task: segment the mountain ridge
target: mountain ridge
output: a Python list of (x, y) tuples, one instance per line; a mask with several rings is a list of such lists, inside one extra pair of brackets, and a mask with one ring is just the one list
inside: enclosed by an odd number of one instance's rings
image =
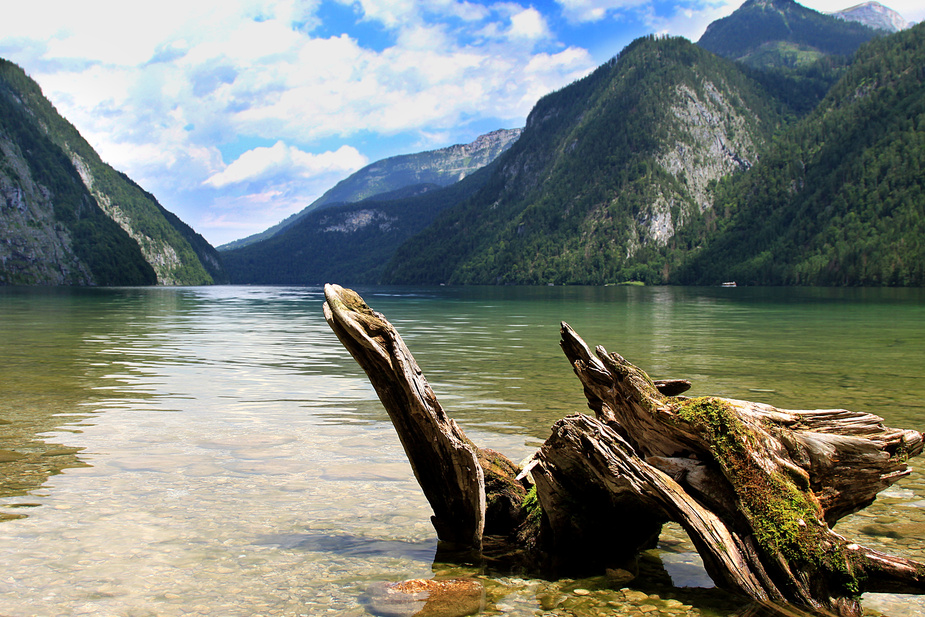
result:
[[(0, 285), (148, 285), (157, 283), (156, 273), (143, 256), (136, 242), (104, 213), (87, 189), (67, 156), (40, 128), (7, 79), (0, 79), (0, 238)], [(23, 80), (27, 87), (32, 85), (24, 73), (13, 72), (12, 78)], [(0, 62), (0, 76), (7, 77), (9, 67)]]
[(445, 187), (437, 187), (414, 194), (408, 187), (351, 204), (334, 205), (307, 213), (302, 219), (273, 236), (243, 247), (226, 250), (222, 253), (231, 281), (237, 284), (318, 284), (334, 280), (353, 285), (377, 283), (384, 267), (394, 251), (400, 244), (427, 226), (442, 210), (467, 198), (482, 187), (495, 163), (491, 162), (458, 182)]
[[(498, 160), (499, 170), (478, 195), (444, 212), (434, 224), (397, 249), (383, 276), (384, 283), (511, 284), (595, 284), (636, 280), (652, 283), (716, 284), (732, 279), (747, 284), (884, 285), (921, 285), (925, 279), (924, 229), (925, 127), (921, 126), (925, 56), (925, 25), (895, 34), (870, 38), (834, 75), (838, 78), (817, 109), (805, 117), (790, 115), (775, 128), (784, 130), (758, 148), (758, 161), (744, 156), (738, 171), (712, 176), (704, 185), (713, 201), (708, 207), (680, 209), (685, 197), (697, 203), (690, 170), (680, 170), (676, 163), (708, 160), (703, 154), (668, 156), (682, 139), (671, 137), (669, 116), (684, 117), (684, 88), (661, 81), (660, 90), (673, 92), (667, 114), (635, 118), (622, 148), (611, 149), (612, 172), (629, 181), (607, 187), (578, 172), (557, 177), (550, 161), (576, 146), (576, 140), (565, 137), (531, 153), (520, 150), (539, 140), (535, 129), (549, 123), (561, 125), (565, 134), (589, 119), (598, 105), (590, 95), (579, 113), (568, 115), (554, 102), (574, 88), (574, 84), (537, 102), (520, 141)], [(654, 74), (658, 65), (640, 60), (634, 53), (653, 44), (651, 37), (633, 42), (610, 66), (635, 57), (637, 73)], [(635, 98), (643, 83), (621, 93), (625, 113), (659, 108), (654, 99)], [(608, 207), (591, 207), (575, 220), (575, 207), (585, 193), (604, 188), (594, 199)], [(664, 147), (653, 157), (643, 157), (652, 137)], [(543, 185), (554, 195), (554, 207), (541, 207)], [(694, 97), (691, 109), (703, 109), (713, 95)], [(600, 160), (580, 155), (580, 164), (605, 169)], [(696, 65), (681, 52), (672, 61), (689, 68)], [(635, 158), (620, 158), (615, 151), (636, 152)], [(600, 79), (604, 66), (585, 80)], [(655, 57), (665, 60), (669, 55), (663, 47)], [(827, 33), (834, 19), (824, 18)]]
[(222, 251), (243, 247), (271, 237), (292, 226), (312, 211), (336, 205), (353, 203), (395, 192), (408, 187), (443, 187), (458, 181), (488, 164), (509, 147), (520, 135), (522, 129), (499, 129), (482, 135), (467, 144), (457, 144), (434, 150), (393, 156), (373, 162), (342, 180), (305, 208), (264, 231), (220, 246)]
[[(916, 271), (900, 264), (921, 261), (912, 239), (870, 213), (875, 202), (904, 217), (906, 228), (918, 229), (908, 208), (878, 197), (827, 204), (822, 193), (792, 204), (788, 199), (803, 182), (840, 190), (825, 173), (830, 166), (873, 187), (869, 169), (892, 178), (913, 168), (918, 158), (899, 142), (915, 143), (917, 127), (892, 143), (869, 143), (852, 135), (915, 122), (903, 116), (891, 121), (890, 87), (906, 83), (890, 73), (897, 65), (918, 76), (901, 47), (918, 48), (916, 35), (886, 35), (804, 8), (789, 0), (751, 0), (742, 6), (754, 32), (772, 29), (788, 11), (795, 17), (777, 48), (799, 61), (781, 62), (786, 56), (766, 47), (761, 52), (770, 63), (749, 62), (749, 48), (735, 49), (736, 39), (727, 40), (731, 61), (680, 38), (644, 36), (587, 76), (537, 101), (518, 140), (480, 173), (480, 185), (427, 211), (434, 221), (396, 246), (395, 226), (411, 229), (400, 217), (422, 212), (447, 191), (423, 185), (406, 190), (423, 192), (418, 202), (371, 200), (314, 212), (311, 231), (305, 228), (278, 241), (279, 256), (299, 282), (339, 281), (396, 284), (606, 284), (624, 282), (713, 284), (735, 278), (746, 284), (908, 284), (919, 279)], [(821, 163), (802, 153), (800, 142), (812, 136), (830, 155)], [(881, 51), (887, 58), (858, 82), (856, 60), (867, 64)], [(818, 140), (819, 126), (829, 133), (846, 135), (837, 148)], [(843, 238), (831, 246), (811, 236), (816, 228)], [(850, 103), (863, 99), (885, 107), (881, 116)], [(801, 156), (813, 173), (797, 174), (789, 157)], [(901, 254), (877, 244), (886, 236), (904, 245)], [(272, 260), (252, 255), (253, 263), (272, 273)], [(840, 264), (851, 261), (872, 264), (846, 273)], [(862, 217), (878, 234), (859, 231), (855, 217)], [(847, 240), (857, 241), (863, 250), (855, 255), (845, 248)], [(860, 34), (853, 41), (836, 40), (844, 30)], [(918, 191), (915, 181), (904, 177), (902, 190)], [(777, 195), (772, 202), (754, 201), (752, 195)], [(239, 267), (244, 253), (225, 253)], [(753, 245), (765, 247), (757, 256), (744, 250)], [(889, 167), (877, 162), (881, 152), (893, 162)], [(784, 266), (771, 269), (768, 254)]]
[[(698, 45), (716, 54), (751, 66), (764, 68), (773, 64), (799, 62), (805, 64), (825, 56), (850, 56), (862, 44), (878, 36), (877, 31), (861, 23), (836, 18), (805, 7), (792, 0), (748, 0), (729, 16), (712, 22), (698, 41)], [(781, 56), (796, 56), (796, 60), (780, 60)]]

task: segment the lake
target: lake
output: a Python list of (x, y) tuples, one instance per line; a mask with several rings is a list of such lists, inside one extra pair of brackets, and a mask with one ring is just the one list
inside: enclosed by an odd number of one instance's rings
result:
[[(118, 288), (114, 289), (0, 288), (0, 590), (0, 614), (9, 617), (95, 615), (146, 616), (367, 615), (367, 590), (376, 583), (439, 576), (479, 576), (487, 589), (485, 615), (730, 615), (749, 610), (748, 604), (713, 588), (681, 529), (668, 526), (658, 548), (642, 556), (642, 576), (628, 585), (634, 596), (602, 578), (550, 581), (433, 563), (436, 542), (429, 511), (388, 418), (363, 374), (322, 319), (320, 287)], [(619, 353), (657, 378), (689, 378), (695, 383), (691, 393), (753, 400), (793, 409), (838, 407), (880, 414), (891, 427), (925, 429), (925, 290), (617, 287), (441, 288), (357, 288), (370, 305), (396, 325), (443, 404), (474, 442), (521, 461), (542, 443), (555, 419), (586, 408), (580, 384), (558, 347), (559, 321), (568, 321), (587, 342)], [(925, 463), (913, 458), (913, 474), (884, 492), (873, 506), (842, 521), (835, 530), (865, 545), (925, 560)], [(864, 605), (874, 614), (925, 615), (925, 601), (917, 597), (868, 594)]]

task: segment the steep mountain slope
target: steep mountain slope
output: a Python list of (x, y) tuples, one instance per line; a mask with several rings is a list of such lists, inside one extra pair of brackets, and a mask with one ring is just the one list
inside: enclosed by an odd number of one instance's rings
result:
[(155, 271), (145, 260), (136, 242), (101, 210), (67, 157), (40, 129), (16, 96), (0, 82), (0, 285), (149, 285), (157, 282)]
[(372, 198), (383, 201), (395, 198), (394, 192), (409, 189), (413, 192), (422, 192), (433, 188), (447, 186), (460, 180), (490, 163), (513, 144), (521, 133), (521, 129), (502, 129), (481, 136), (469, 144), (456, 145), (436, 150), (386, 158), (366, 166), (340, 182), (304, 209), (265, 231), (221, 246), (220, 250), (239, 248), (271, 237), (293, 225), (312, 211), (336, 205), (353, 203)]
[(469, 197), (485, 183), (492, 169), (490, 165), (445, 188), (417, 184), (431, 189), (416, 194), (408, 187), (356, 203), (329, 207), (309, 213), (290, 227), (271, 237), (241, 248), (228, 250), (222, 253), (232, 284), (313, 284), (336, 281), (346, 284), (365, 284), (377, 282), (386, 263), (399, 245), (432, 222), (441, 211)]
[(698, 42), (701, 47), (724, 57), (757, 67), (806, 65), (826, 55), (849, 56), (862, 44), (877, 36), (878, 32), (860, 23), (835, 18), (805, 7), (792, 0), (747, 0), (741, 7), (728, 16), (710, 24)]
[(521, 138), (497, 160), (495, 171), (484, 188), (472, 198), (444, 212), (435, 224), (399, 248), (386, 270), (385, 283), (607, 283), (631, 279), (662, 281), (669, 275), (667, 253), (681, 251), (696, 239), (677, 234), (678, 230), (708, 228), (712, 219), (712, 188), (718, 179), (754, 164), (763, 145), (778, 125), (778, 118), (765, 93), (732, 64), (680, 38), (664, 39), (650, 37), (634, 41), (616, 58), (587, 77), (540, 100), (530, 114)]
[(751, 284), (854, 285), (925, 285), (925, 23), (873, 42), (860, 49), (846, 76), (835, 86), (817, 110), (787, 131), (755, 168), (721, 188), (716, 209), (730, 213), (729, 221), (719, 221), (724, 229), (702, 251), (696, 252), (675, 280), (686, 283), (710, 284), (729, 279)]
[[(155, 272), (159, 284), (207, 284), (226, 281), (218, 252), (176, 217), (162, 208), (155, 199), (122, 174), (106, 164), (70, 123), (60, 116), (35, 83), (15, 64), (0, 59), (0, 96), (6, 101), (8, 114), (19, 113), (19, 118), (14, 124), (27, 124), (30, 128), (20, 127), (22, 131), (35, 129), (60, 152), (67, 164), (59, 166), (62, 157), (48, 155), (44, 160), (48, 162), (55, 158), (54, 168), (46, 166), (40, 175), (32, 168), (33, 180), (52, 190), (53, 213), (60, 220), (59, 203), (54, 197), (55, 192), (48, 184), (56, 177), (75, 176), (81, 181), (95, 206), (99, 207), (133, 239), (147, 262)], [(103, 250), (107, 242), (99, 237), (90, 250)]]

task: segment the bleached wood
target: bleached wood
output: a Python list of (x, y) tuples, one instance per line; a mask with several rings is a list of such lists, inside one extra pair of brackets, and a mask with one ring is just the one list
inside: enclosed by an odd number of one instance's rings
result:
[(410, 352), (394, 327), (380, 314), (370, 309), (357, 293), (334, 285), (325, 285), (324, 316), (339, 339), (367, 374), (395, 427), (415, 475), (434, 512), (432, 522), (441, 540), (461, 549), (481, 550), (486, 506), (484, 474), (478, 460), (477, 449), (452, 419), (448, 417)]
[[(491, 528), (490, 548), (525, 567), (557, 573), (622, 564), (652, 544), (665, 520), (677, 521), (686, 529), (716, 584), (765, 604), (785, 607), (782, 613), (860, 616), (859, 592), (866, 590), (925, 594), (925, 564), (875, 551), (847, 540), (829, 528), (842, 516), (867, 506), (881, 491), (909, 473), (907, 459), (923, 452), (923, 435), (917, 431), (889, 428), (878, 415), (842, 410), (787, 410), (760, 403), (711, 397), (700, 401), (677, 396), (690, 385), (686, 380), (655, 380), (620, 356), (599, 347), (594, 351), (564, 322), (561, 346), (579, 379), (595, 418), (577, 413), (557, 422), (549, 439), (522, 470), (498, 453), (476, 447), (446, 414), (397, 331), (351, 290), (328, 284), (324, 312), (328, 323), (370, 378), (397, 431), (416, 476), (433, 509), (437, 536), (446, 543), (475, 552), (483, 550), (484, 530)], [(782, 544), (761, 539), (762, 515), (747, 504), (760, 504), (762, 486), (783, 488), (785, 495), (802, 495), (799, 516), (786, 519), (813, 539), (809, 557), (791, 562)], [(723, 434), (684, 410), (703, 400), (724, 413)], [(523, 484), (534, 482), (539, 508), (526, 504)], [(728, 448), (731, 434), (735, 457), (725, 460), (718, 442)]]

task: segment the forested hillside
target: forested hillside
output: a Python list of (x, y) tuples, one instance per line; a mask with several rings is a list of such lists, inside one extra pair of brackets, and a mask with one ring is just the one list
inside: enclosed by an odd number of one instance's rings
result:
[(719, 222), (721, 231), (693, 256), (674, 280), (684, 283), (710, 284), (729, 279), (748, 284), (855, 285), (925, 285), (925, 23), (872, 42), (861, 49), (848, 72), (813, 113), (785, 132), (754, 169), (721, 185), (715, 208), (729, 215)]
[[(314, 213), (261, 247), (225, 253), (235, 282), (295, 283), (488, 284), (608, 284), (624, 282), (710, 284), (733, 280), (740, 284), (925, 285), (925, 91), (922, 84), (925, 61), (924, 25), (890, 35), (812, 11), (789, 0), (750, 0), (731, 16), (712, 26), (698, 46), (679, 38), (646, 37), (633, 42), (621, 54), (586, 77), (537, 101), (518, 140), (482, 172), (446, 190), (427, 185), (404, 187), (418, 196), (397, 193)], [(737, 61), (708, 52), (709, 45)]]
[(711, 229), (713, 190), (716, 180), (754, 165), (763, 146), (780, 124), (779, 105), (732, 63), (679, 38), (648, 37), (635, 41), (613, 60), (585, 78), (538, 101), (519, 140), (500, 158), (489, 182), (474, 197), (444, 212), (436, 223), (401, 247), (391, 261), (382, 280), (392, 283), (530, 284), (553, 283), (603, 284), (633, 279), (655, 282), (668, 279), (672, 259), (699, 242), (699, 237), (687, 235), (685, 229)]
[[(37, 195), (44, 195), (48, 203), (47, 212), (71, 231), (76, 250), (83, 263), (94, 263), (92, 281), (97, 284), (112, 284), (112, 276), (101, 277), (100, 270), (104, 261), (115, 271), (124, 266), (130, 268), (133, 261), (125, 258), (127, 248), (113, 248), (124, 244), (105, 228), (112, 227), (103, 223), (93, 224), (94, 234), (91, 242), (86, 230), (78, 232), (71, 227), (88, 225), (82, 212), (101, 208), (106, 217), (130, 237), (134, 252), (139, 250), (160, 284), (205, 284), (227, 281), (218, 254), (213, 247), (174, 215), (168, 212), (150, 195), (124, 175), (106, 164), (70, 123), (60, 116), (35, 83), (15, 64), (0, 59), (0, 95), (4, 100), (5, 136), (12, 142), (4, 157), (8, 169), (18, 168), (18, 172), (6, 177), (13, 187), (24, 172), (15, 160), (20, 155), (27, 157), (31, 178), (37, 185)], [(93, 206), (82, 206), (78, 214), (69, 215), (64, 212), (77, 206), (67, 206), (61, 190), (72, 178), (77, 178)], [(41, 160), (37, 160), (30, 144), (43, 143)], [(46, 225), (46, 222), (30, 218), (32, 227)], [(55, 260), (53, 252), (34, 259)], [(121, 257), (109, 257), (111, 250)], [(78, 250), (84, 241), (88, 248)]]

